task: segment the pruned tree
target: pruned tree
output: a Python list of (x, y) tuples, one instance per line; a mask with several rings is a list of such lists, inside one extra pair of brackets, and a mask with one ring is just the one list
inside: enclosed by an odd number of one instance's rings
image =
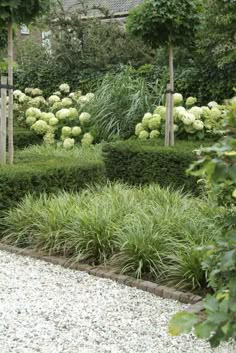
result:
[(13, 164), (14, 153), (13, 142), (13, 24), (27, 24), (31, 22), (34, 18), (41, 15), (46, 11), (47, 11), (52, 1), (48, 0), (0, 0), (0, 30), (6, 30), (7, 27), (8, 35), (8, 74), (9, 96), (8, 128), (9, 158), (9, 163)]
[(193, 41), (195, 31), (199, 23), (202, 6), (200, 0), (146, 0), (130, 12), (126, 25), (127, 31), (136, 36), (140, 36), (144, 41), (151, 44), (154, 49), (160, 46), (168, 46), (169, 50), (169, 65), (170, 87), (171, 94), (170, 97), (170, 111), (171, 113), (170, 120), (172, 124), (170, 143), (172, 146), (174, 143), (173, 120), (173, 104), (174, 82), (173, 47), (178, 46), (189, 46)]

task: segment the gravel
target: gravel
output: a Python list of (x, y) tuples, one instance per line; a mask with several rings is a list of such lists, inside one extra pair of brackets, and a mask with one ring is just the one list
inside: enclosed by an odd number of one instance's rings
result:
[(168, 323), (173, 313), (188, 307), (172, 300), (163, 299), (137, 289), (118, 284), (110, 280), (93, 277), (85, 273), (66, 269), (37, 260), (14, 255), (0, 251), (0, 353), (7, 353), (139, 353), (232, 353), (236, 351), (236, 345), (225, 344), (215, 350), (211, 350), (206, 342), (195, 340), (191, 335), (185, 335), (178, 337), (170, 337), (167, 332)]

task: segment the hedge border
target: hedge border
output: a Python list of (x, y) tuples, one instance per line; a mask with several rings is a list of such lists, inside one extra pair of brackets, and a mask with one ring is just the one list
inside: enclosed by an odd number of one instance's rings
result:
[(82, 271), (94, 276), (106, 279), (110, 279), (119, 283), (130, 287), (134, 287), (141, 290), (148, 292), (164, 299), (170, 299), (178, 301), (185, 304), (193, 304), (186, 311), (193, 312), (197, 312), (202, 310), (202, 297), (189, 292), (182, 292), (170, 287), (160, 285), (156, 283), (139, 279), (125, 275), (117, 274), (114, 270), (110, 269), (106, 269), (105, 267), (101, 266), (94, 267), (86, 264), (82, 264), (63, 257), (50, 256), (46, 256), (41, 252), (37, 252), (31, 249), (23, 249), (13, 246), (5, 244), (0, 242), (0, 251), (5, 251), (17, 255), (29, 257), (47, 262), (52, 264), (61, 266), (65, 268), (80, 271)]

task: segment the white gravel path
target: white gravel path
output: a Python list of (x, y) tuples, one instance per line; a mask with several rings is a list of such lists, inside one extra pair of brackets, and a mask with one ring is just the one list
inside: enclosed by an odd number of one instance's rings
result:
[(152, 353), (236, 353), (236, 346), (230, 345), (225, 345), (213, 351), (205, 342), (197, 341), (189, 335), (178, 337), (170, 337), (167, 332), (168, 322), (173, 313), (187, 307), (174, 301), (161, 299), (153, 295), (134, 288), (130, 288), (105, 279), (96, 278), (85, 273), (66, 269), (37, 260), (17, 256), (0, 251), (0, 353)]

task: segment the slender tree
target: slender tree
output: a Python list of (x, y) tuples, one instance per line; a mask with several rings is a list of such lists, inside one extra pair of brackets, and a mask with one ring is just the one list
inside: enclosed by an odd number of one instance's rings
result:
[(10, 86), (9, 93), (9, 101), (8, 124), (8, 130), (9, 152), (9, 163), (13, 164), (14, 153), (13, 142), (13, 76), (13, 24), (27, 24), (31, 22), (34, 18), (43, 14), (49, 8), (51, 0), (0, 0), (0, 30), (8, 29), (8, 85)]
[(173, 48), (176, 46), (188, 46), (193, 40), (195, 31), (199, 23), (201, 10), (201, 2), (198, 0), (146, 0), (130, 12), (126, 25), (127, 31), (134, 35), (142, 37), (144, 41), (151, 44), (154, 49), (160, 46), (168, 46), (169, 52), (169, 64), (170, 86), (171, 94), (170, 111), (171, 113), (170, 120), (172, 124), (172, 133), (171, 144), (174, 145), (173, 122), (173, 103), (174, 81)]

